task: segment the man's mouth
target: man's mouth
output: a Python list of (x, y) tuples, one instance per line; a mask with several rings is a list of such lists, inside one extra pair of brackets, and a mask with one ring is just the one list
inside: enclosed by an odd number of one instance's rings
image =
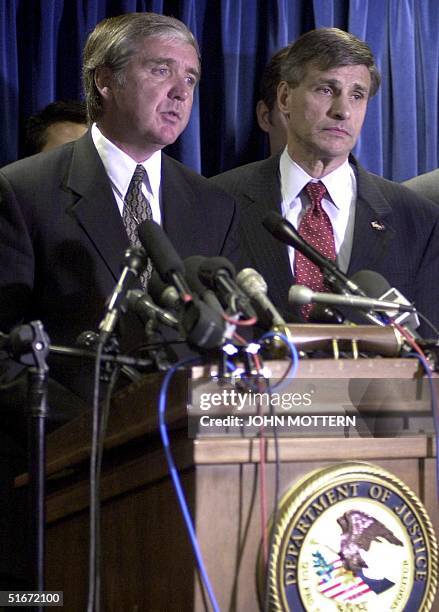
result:
[(331, 126), (333, 127), (328, 127), (324, 129), (324, 131), (328, 131), (336, 135), (345, 136), (350, 136), (350, 133), (345, 129), (338, 126)]
[(178, 112), (173, 110), (169, 110), (167, 111), (163, 111), (161, 114), (166, 118), (172, 121), (177, 121), (182, 119), (181, 114)]

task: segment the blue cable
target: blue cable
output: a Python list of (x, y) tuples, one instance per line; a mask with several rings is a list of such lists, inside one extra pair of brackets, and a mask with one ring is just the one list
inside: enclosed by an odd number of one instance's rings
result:
[(177, 363), (169, 369), (165, 375), (160, 391), (159, 398), (159, 428), (165, 454), (169, 470), (177, 496), (178, 501), (183, 515), (190, 538), (191, 543), (199, 569), (202, 581), (208, 593), (214, 612), (219, 612), (219, 607), (217, 602), (205, 568), (192, 520), (176, 467), (171, 453), (165, 418), (167, 400), (167, 396), (171, 379), (178, 368), (191, 364), (199, 363), (200, 358), (188, 358)]
[(433, 378), (430, 367), (424, 357), (418, 353), (412, 353), (411, 355), (416, 356), (423, 366), (428, 379), (430, 390), (432, 411), (433, 413), (433, 421), (435, 429), (436, 464), (436, 482), (437, 496), (439, 500), (439, 413)]
[(233, 372), (236, 368), (235, 364), (230, 360), (227, 360), (226, 362), (227, 368), (228, 370)]
[[(268, 332), (259, 337), (258, 343), (260, 343), (267, 338), (275, 336), (281, 338), (281, 339), (289, 349), (291, 356), (291, 365), (285, 377), (285, 385), (287, 380), (288, 379), (295, 378), (297, 373), (299, 358), (298, 352), (293, 342), (288, 339), (284, 334), (276, 332)], [(270, 389), (271, 392), (277, 389), (282, 387), (282, 383), (279, 383)]]

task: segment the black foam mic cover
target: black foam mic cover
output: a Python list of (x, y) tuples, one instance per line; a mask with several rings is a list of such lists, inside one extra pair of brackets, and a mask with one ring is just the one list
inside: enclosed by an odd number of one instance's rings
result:
[(368, 297), (379, 299), (383, 295), (391, 288), (389, 282), (380, 274), (371, 270), (360, 270), (350, 277), (360, 286)]
[(139, 239), (148, 256), (150, 257), (155, 268), (163, 279), (167, 280), (172, 272), (177, 272), (184, 275), (184, 265), (180, 257), (166, 234), (159, 224), (150, 219), (141, 223), (138, 228), (138, 233)]

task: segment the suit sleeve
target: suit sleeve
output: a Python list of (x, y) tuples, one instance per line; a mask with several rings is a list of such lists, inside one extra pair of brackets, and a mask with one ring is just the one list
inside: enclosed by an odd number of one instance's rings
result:
[[(419, 313), (423, 315), (435, 326), (438, 331), (439, 327), (439, 223), (439, 219), (436, 219), (431, 231), (429, 239), (426, 244), (425, 249), (416, 274), (415, 291), (415, 304)], [(421, 336), (429, 338), (438, 336), (425, 321), (421, 320), (420, 332)]]
[(16, 325), (21, 323), (25, 318), (30, 305), (34, 278), (34, 259), (32, 243), (29, 228), (12, 186), (4, 175), (0, 171), (0, 263), (0, 331), (7, 332)]

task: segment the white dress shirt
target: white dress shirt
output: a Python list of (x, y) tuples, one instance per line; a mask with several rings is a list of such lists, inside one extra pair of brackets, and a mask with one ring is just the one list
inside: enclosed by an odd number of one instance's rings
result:
[[(333, 226), (335, 245), (337, 256), (337, 264), (343, 272), (347, 271), (352, 250), (356, 199), (357, 190), (355, 173), (347, 160), (338, 168), (320, 179), (316, 179), (307, 174), (297, 163), (292, 160), (286, 147), (281, 156), (279, 165), (282, 200), (281, 207), (283, 216), (297, 229), (301, 219), (310, 204), (309, 196), (303, 190), (307, 182), (321, 180), (328, 191), (322, 201), (322, 207), (328, 215)], [(294, 275), (294, 248), (288, 247), (289, 257), (291, 269)]]
[[(111, 185), (121, 216), (123, 215), (124, 200), (130, 184), (133, 175), (138, 163), (134, 160), (105, 137), (94, 122), (91, 130), (91, 134), (94, 144), (103, 163)], [(149, 158), (140, 164), (145, 168), (147, 174), (142, 185), (142, 192), (150, 203), (152, 211), (153, 220), (161, 224), (160, 192), (161, 172), (161, 151), (157, 151)]]

